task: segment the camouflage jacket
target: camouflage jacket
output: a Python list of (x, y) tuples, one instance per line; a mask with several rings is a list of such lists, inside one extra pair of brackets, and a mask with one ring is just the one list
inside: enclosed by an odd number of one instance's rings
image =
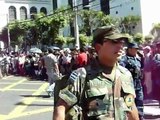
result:
[[(114, 72), (109, 75), (105, 76), (104, 76), (102, 71), (101, 70), (93, 71), (90, 72), (90, 75), (88, 75), (88, 71), (86, 72), (85, 68), (80, 68), (74, 71), (73, 71), (68, 80), (68, 86), (64, 89), (60, 91), (59, 97), (65, 101), (69, 106), (73, 106), (71, 107), (75, 109), (70, 109), (69, 113), (72, 117), (70, 119), (78, 120), (79, 118), (78, 119), (79, 114), (83, 113), (84, 118), (82, 119), (88, 120), (86, 119), (91, 118), (95, 120), (107, 120), (105, 119), (114, 120), (125, 120), (126, 118), (126, 112), (130, 110), (128, 105), (126, 103), (125, 98), (129, 95), (133, 96), (134, 99), (135, 95), (135, 92), (133, 84), (133, 80), (130, 72), (126, 69), (118, 65), (118, 66), (114, 67), (115, 73)], [(120, 95), (119, 97), (115, 97), (115, 83), (116, 79), (120, 81)], [(133, 99), (132, 98), (127, 101), (133, 103)], [(82, 96), (83, 92), (85, 94)]]

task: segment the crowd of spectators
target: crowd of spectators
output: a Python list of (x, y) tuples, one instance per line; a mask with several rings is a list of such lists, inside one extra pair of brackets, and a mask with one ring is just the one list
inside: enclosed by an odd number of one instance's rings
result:
[[(20, 53), (16, 52), (8, 53), (1, 52), (0, 57), (0, 66), (1, 64), (0, 71), (0, 77), (6, 76), (11, 74), (16, 75), (25, 76), (33, 79), (37, 79), (46, 81), (48, 80), (48, 76), (46, 73), (46, 68), (45, 64), (44, 59), (48, 54), (48, 50), (46, 48), (41, 54), (33, 53), (28, 54)], [(143, 82), (145, 97), (150, 98), (154, 98), (160, 100), (159, 95), (155, 94), (157, 93), (155, 92), (160, 90), (160, 43), (156, 43), (158, 44), (148, 46), (144, 46), (139, 50), (139, 54), (137, 56), (141, 58), (142, 62), (142, 67), (144, 78)], [(72, 71), (80, 67), (86, 67), (86, 69), (91, 69), (93, 70), (97, 68), (97, 55), (95, 50), (91, 47), (88, 47), (84, 48), (80, 48), (80, 50), (74, 49), (70, 49), (68, 48), (60, 50), (53, 50), (53, 53), (56, 57), (59, 69), (59, 71), (62, 75), (66, 74), (70, 74), (71, 72)], [(124, 55), (125, 53), (125, 48), (124, 50)]]

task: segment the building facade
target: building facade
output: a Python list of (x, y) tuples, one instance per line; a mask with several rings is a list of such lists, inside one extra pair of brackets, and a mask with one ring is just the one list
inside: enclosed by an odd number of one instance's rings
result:
[[(69, 6), (74, 7), (75, 5), (74, 1), (78, 7), (79, 10), (84, 9), (86, 9), (85, 6), (89, 5), (88, 9), (98, 10), (96, 11), (102, 10), (104, 13), (109, 14), (114, 17), (118, 17), (118, 18), (130, 15), (137, 15), (141, 17), (141, 21), (139, 23), (133, 30), (135, 33), (138, 32), (142, 33), (144, 35), (148, 35), (155, 24), (160, 22), (160, 16), (158, 13), (160, 9), (159, 5), (160, 1), (158, 0), (0, 0), (0, 27), (0, 31), (1, 31), (3, 27), (7, 25), (7, 23), (13, 20), (17, 20), (28, 19), (32, 18), (34, 14), (41, 12), (45, 13), (46, 15), (52, 13), (52, 11), (63, 6)], [(64, 29), (64, 31), (62, 30), (64, 36), (70, 34), (74, 35), (74, 27), (73, 25), (69, 25), (69, 27)]]
[(52, 4), (52, 0), (0, 0), (0, 22), (1, 20), (0, 25), (0, 29), (1, 31), (3, 27), (7, 25), (10, 21), (19, 20), (31, 19), (35, 13), (36, 14), (42, 12), (47, 15), (48, 14), (50, 14), (53, 10)]
[[(98, 11), (100, 10), (107, 14), (109, 14), (114, 17), (118, 17), (118, 18), (130, 15), (140, 16), (141, 17), (141, 21), (139, 22), (137, 26), (132, 28), (133, 33), (137, 33), (137, 32), (141, 33), (145, 36), (148, 35), (156, 23), (160, 23), (160, 17), (159, 13), (160, 9), (159, 4), (160, 6), (160, 1), (158, 0), (76, 0), (76, 1), (78, 5), (82, 4), (82, 6), (88, 5), (88, 4), (90, 5), (89, 9), (97, 10)], [(73, 1), (75, 0), (66, 0), (64, 3), (64, 0), (57, 0), (58, 1), (57, 4), (58, 7), (66, 5), (68, 1), (68, 4), (72, 4), (73, 6)], [(52, 0), (55, 1), (57, 1), (56, 0)]]
[(133, 28), (133, 31), (142, 33), (144, 36), (149, 35), (151, 31), (154, 26), (154, 24), (160, 23), (160, 13), (159, 15), (160, 7), (159, 8), (160, 1), (158, 0), (112, 0), (110, 3), (110, 15), (117, 17), (122, 17), (130, 15), (137, 15), (141, 17), (141, 21), (139, 23), (136, 27), (137, 28)]

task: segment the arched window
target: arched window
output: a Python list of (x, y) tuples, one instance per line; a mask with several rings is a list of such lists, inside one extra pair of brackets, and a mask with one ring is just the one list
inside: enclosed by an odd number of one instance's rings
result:
[(10, 6), (9, 9), (9, 21), (13, 21), (17, 19), (16, 10), (17, 9), (13, 6)]
[(34, 19), (34, 15), (37, 14), (37, 8), (35, 7), (31, 7), (30, 10), (30, 18), (33, 19)]
[(24, 6), (20, 8), (20, 19), (23, 20), (27, 19), (27, 10)]
[(43, 6), (40, 10), (40, 12), (45, 13), (43, 14), (47, 15), (47, 9), (44, 7)]

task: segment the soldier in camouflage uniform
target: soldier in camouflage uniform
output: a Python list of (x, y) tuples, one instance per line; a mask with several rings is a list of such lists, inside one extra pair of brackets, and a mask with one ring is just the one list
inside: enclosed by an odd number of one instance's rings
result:
[(142, 79), (142, 71), (141, 67), (142, 67), (141, 63), (141, 59), (137, 56), (137, 52), (139, 48), (137, 44), (135, 43), (130, 43), (129, 42), (127, 51), (126, 55), (121, 58), (120, 63), (120, 64), (126, 68), (131, 72), (133, 79), (135, 91), (136, 95), (135, 102), (138, 109), (140, 119), (143, 119), (144, 114), (143, 111), (143, 97), (144, 99), (142, 84), (141, 85)]
[(53, 120), (111, 120), (127, 120), (125, 119), (134, 120), (139, 120), (138, 116), (138, 112), (134, 100), (135, 96), (135, 92), (133, 84), (133, 80), (130, 72), (125, 68), (124, 68), (117, 63), (119, 56), (120, 58), (122, 48), (125, 41), (127, 37), (119, 32), (114, 26), (106, 26), (98, 28), (94, 31), (93, 41), (95, 42), (93, 44), (97, 53), (98, 57), (99, 65), (97, 66), (97, 70), (92, 71), (86, 71), (85, 68), (80, 68), (72, 72), (68, 80), (68, 84), (66, 88), (62, 89), (59, 94), (59, 99), (54, 109)]

